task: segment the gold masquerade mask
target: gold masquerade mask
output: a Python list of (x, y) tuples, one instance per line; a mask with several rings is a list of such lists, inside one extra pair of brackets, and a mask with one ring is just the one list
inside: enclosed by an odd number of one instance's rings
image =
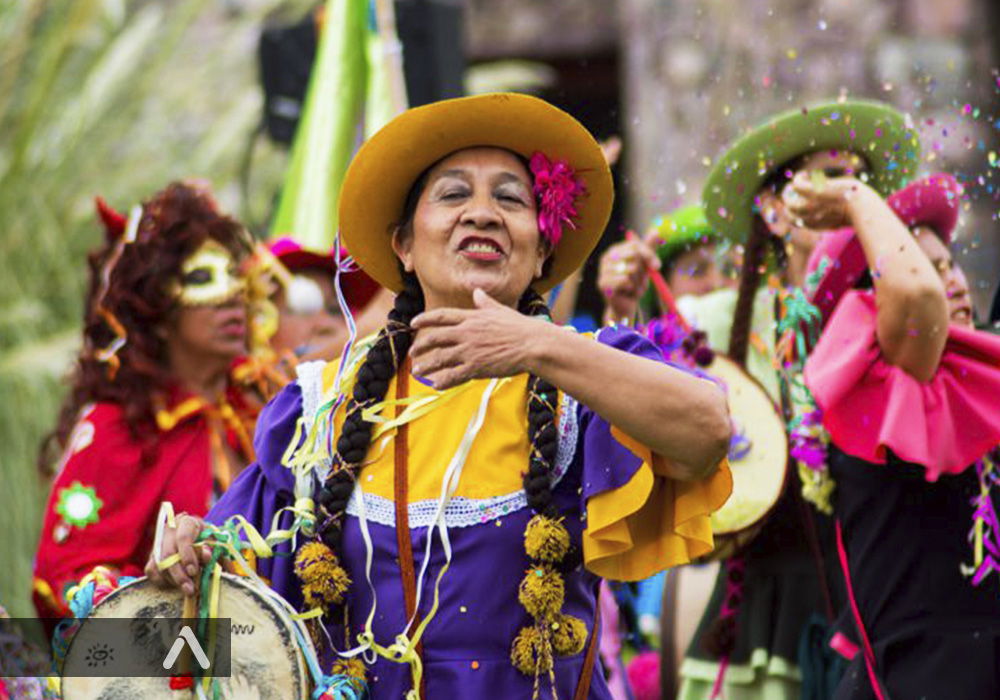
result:
[(172, 292), (183, 306), (194, 306), (215, 305), (223, 303), (237, 295), (244, 294), (246, 290), (246, 280), (240, 276), (236, 262), (230, 252), (216, 240), (206, 240), (182, 265), (180, 279), (172, 283)]

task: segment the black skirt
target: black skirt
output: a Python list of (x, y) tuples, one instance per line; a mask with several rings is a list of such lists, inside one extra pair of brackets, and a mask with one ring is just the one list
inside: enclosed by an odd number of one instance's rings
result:
[[(729, 657), (730, 669), (744, 667), (767, 656), (769, 665), (790, 669), (798, 677), (798, 657), (803, 634), (812, 620), (832, 621), (842, 604), (842, 586), (834, 556), (832, 521), (804, 503), (800, 495), (801, 486), (797, 475), (792, 473), (784, 494), (762, 530), (741, 555), (745, 562), (743, 594), (735, 620), (735, 637)], [(719, 662), (718, 655), (712, 653), (715, 622), (721, 611), (726, 588), (726, 567), (723, 563), (710, 600), (686, 655), (688, 659), (707, 662)]]
[[(957, 475), (944, 475), (935, 483), (926, 482), (924, 468), (890, 457), (885, 465), (868, 463), (830, 447), (828, 461), (836, 486), (832, 503), (841, 522), (855, 598), (873, 650), (878, 680), (891, 700), (995, 700), (1000, 697), (1000, 583), (994, 573), (975, 588), (960, 567), (972, 560), (972, 550), (968, 536), (972, 524), (973, 500), (980, 487), (973, 467)], [(838, 689), (837, 700), (866, 700), (875, 696), (862, 655), (856, 657)], [(854, 639), (860, 640), (860, 631), (854, 630)]]

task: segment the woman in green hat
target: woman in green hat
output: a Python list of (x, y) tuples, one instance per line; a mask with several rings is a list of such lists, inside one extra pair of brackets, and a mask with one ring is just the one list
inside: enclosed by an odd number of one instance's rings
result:
[[(783, 195), (789, 182), (800, 172), (819, 184), (826, 178), (849, 174), (861, 178), (885, 196), (915, 173), (920, 145), (901, 114), (885, 104), (866, 101), (844, 101), (784, 112), (743, 136), (718, 159), (702, 191), (708, 220), (725, 238), (744, 245), (744, 261), (737, 293), (709, 295), (695, 314), (712, 347), (726, 352), (764, 386), (786, 416), (795, 417), (793, 398), (805, 347), (796, 336), (812, 317), (800, 293), (809, 254), (823, 231), (811, 229), (788, 212)], [(841, 589), (825, 580), (826, 558), (832, 552), (829, 522), (813, 519), (801, 503), (799, 476), (790, 469), (784, 495), (770, 513), (757, 537), (724, 563), (710, 602), (681, 669), (681, 698), (797, 698), (815, 688), (822, 694), (828, 686), (813, 656), (800, 657), (800, 646), (813, 619), (830, 622), (838, 607), (828, 591)], [(773, 284), (761, 286), (769, 275)]]

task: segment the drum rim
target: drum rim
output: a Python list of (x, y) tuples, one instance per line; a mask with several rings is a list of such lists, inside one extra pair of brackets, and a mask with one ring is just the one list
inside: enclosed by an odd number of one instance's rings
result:
[[(782, 407), (768, 393), (761, 382), (754, 377), (742, 366), (735, 360), (727, 355), (717, 354), (712, 361), (722, 361), (741, 374), (743, 380), (747, 381), (757, 389), (772, 409), (780, 424), (784, 435), (785, 457), (781, 482), (771, 503), (763, 513), (751, 522), (738, 528), (717, 531), (713, 529), (713, 538), (733, 538), (765, 522), (775, 509), (788, 488), (789, 474), (791, 467), (791, 458), (788, 431)], [(704, 371), (711, 377), (711, 363)]]
[[(259, 599), (266, 601), (268, 608), (280, 614), (276, 616), (291, 627), (297, 627), (298, 634), (291, 630), (295, 661), (303, 681), (302, 700), (308, 700), (312, 694), (314, 682), (306, 654), (311, 653), (318, 658), (315, 646), (303, 620), (296, 617), (298, 613), (293, 606), (278, 593), (262, 582), (246, 576), (242, 576), (223, 571), (220, 578), (228, 581), (243, 591), (258, 594)], [(147, 576), (140, 576), (114, 589), (94, 607), (95, 611), (106, 603), (112, 601), (121, 595), (123, 591), (147, 584), (155, 590), (167, 590), (157, 588)], [(72, 651), (76, 637), (75, 633), (67, 647), (63, 665)], [(59, 670), (61, 682), (65, 682), (62, 673), (62, 666)], [(79, 620), (81, 623), (91, 618), (88, 616)], [(308, 651), (302, 648), (302, 642), (307, 646)]]

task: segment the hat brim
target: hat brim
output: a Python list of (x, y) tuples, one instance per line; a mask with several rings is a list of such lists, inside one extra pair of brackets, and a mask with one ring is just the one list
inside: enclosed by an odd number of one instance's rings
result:
[(336, 262), (331, 254), (322, 255), (305, 249), (291, 251), (275, 256), (292, 272), (307, 269), (317, 269), (327, 271), (335, 271), (337, 266)]
[[(352, 312), (360, 311), (367, 305), (379, 290), (380, 285), (361, 270), (356, 270), (349, 272), (343, 272), (341, 278), (341, 286), (346, 301)], [(320, 254), (303, 248), (286, 251), (275, 256), (292, 273), (305, 270), (317, 270), (334, 275), (337, 270), (337, 263), (332, 254)]]
[(724, 236), (736, 242), (746, 239), (750, 231), (755, 197), (764, 183), (778, 167), (800, 156), (823, 150), (849, 150), (865, 158), (870, 170), (869, 183), (884, 196), (897, 189), (916, 173), (919, 164), (920, 146), (917, 134), (907, 126), (903, 114), (886, 104), (872, 101), (852, 100), (787, 111), (741, 137), (718, 159), (709, 174), (703, 192), (706, 214), (711, 225)]
[(946, 245), (950, 244), (959, 218), (961, 186), (949, 173), (938, 173), (913, 182), (890, 195), (886, 200), (888, 204), (907, 227), (929, 226)]
[(553, 252), (549, 275), (533, 284), (538, 292), (548, 291), (584, 263), (605, 229), (613, 202), (613, 186), (610, 171), (597, 142), (574, 117), (536, 97), (511, 93), (499, 93), (447, 100), (411, 109), (396, 117), (362, 145), (346, 173), (339, 201), (339, 218), (342, 240), (355, 261), (375, 280), (397, 293), (402, 287), (397, 258), (391, 246), (391, 234), (401, 218), (406, 196), (420, 174), (447, 155), (470, 147), (494, 147), (506, 149), (529, 159), (536, 150), (550, 158), (565, 160), (585, 184), (586, 192), (578, 203), (574, 229), (567, 229)]

